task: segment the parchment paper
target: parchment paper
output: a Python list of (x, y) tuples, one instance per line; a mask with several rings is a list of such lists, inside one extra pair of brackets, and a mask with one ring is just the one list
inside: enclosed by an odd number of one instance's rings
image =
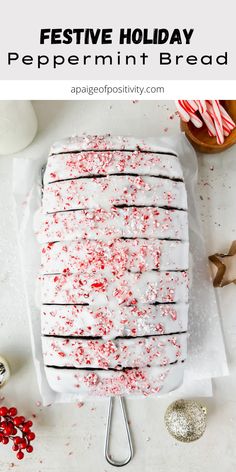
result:
[[(228, 369), (220, 321), (219, 311), (209, 272), (208, 263), (197, 205), (198, 198), (196, 185), (197, 181), (197, 159), (194, 151), (182, 133), (172, 137), (161, 137), (145, 139), (145, 144), (163, 146), (178, 152), (182, 165), (187, 189), (189, 213), (189, 226), (191, 261), (191, 279), (189, 320), (188, 358), (186, 363), (184, 385), (169, 396), (212, 396), (211, 378), (228, 375)], [(41, 168), (46, 163), (47, 155), (44, 160), (14, 159), (13, 166), (13, 189), (19, 232), (19, 246), (24, 284), (27, 298), (27, 306), (31, 331), (33, 354), (40, 391), (44, 403), (75, 401), (81, 396), (77, 395), (61, 394), (52, 391), (47, 382), (44, 370), (41, 345), (40, 311), (36, 303), (36, 281), (39, 270), (40, 260), (39, 246), (34, 235), (33, 226), (34, 215), (41, 203)]]

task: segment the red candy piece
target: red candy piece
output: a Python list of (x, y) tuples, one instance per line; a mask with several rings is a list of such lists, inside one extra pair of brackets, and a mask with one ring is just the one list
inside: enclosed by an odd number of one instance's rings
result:
[(96, 282), (98, 283), (93, 283), (91, 286), (92, 288), (99, 289), (103, 288), (104, 284), (101, 282)]

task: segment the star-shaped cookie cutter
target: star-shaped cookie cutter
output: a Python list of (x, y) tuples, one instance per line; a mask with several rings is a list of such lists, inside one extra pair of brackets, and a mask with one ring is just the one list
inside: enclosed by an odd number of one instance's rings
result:
[(213, 286), (216, 287), (223, 287), (230, 284), (236, 284), (236, 278), (230, 279), (232, 278), (227, 277), (227, 268), (225, 264), (223, 263), (222, 259), (236, 256), (236, 240), (234, 240), (231, 245), (230, 249), (229, 250), (227, 254), (216, 253), (210, 256), (209, 255), (209, 260), (217, 267), (217, 271), (215, 276), (213, 280)]

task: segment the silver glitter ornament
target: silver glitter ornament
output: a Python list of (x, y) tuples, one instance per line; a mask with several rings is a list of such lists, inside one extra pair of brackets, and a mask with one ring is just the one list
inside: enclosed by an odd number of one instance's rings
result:
[(0, 356), (0, 388), (9, 380), (10, 376), (10, 370), (8, 362), (4, 358)]
[(202, 406), (197, 402), (192, 400), (188, 400), (180, 399), (170, 404), (166, 411), (164, 419), (168, 432), (176, 439), (183, 442), (189, 442), (194, 441), (200, 438), (203, 434), (206, 428), (206, 422), (207, 412), (206, 407)]

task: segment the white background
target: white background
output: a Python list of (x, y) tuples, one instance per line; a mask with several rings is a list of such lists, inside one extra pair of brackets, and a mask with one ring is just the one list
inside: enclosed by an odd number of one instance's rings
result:
[[(233, 99), (236, 87), (236, 80), (161, 80), (158, 78), (155, 80), (93, 80), (14, 80), (14, 82), (9, 80), (1, 80), (0, 93), (0, 100), (24, 99), (29, 100), (33, 97), (38, 100), (124, 100), (132, 100), (136, 99), (155, 100), (158, 98), (172, 100), (176, 99), (176, 90), (178, 90), (178, 95), (183, 99), (198, 99), (206, 96), (210, 99), (215, 99), (216, 96), (224, 97), (224, 99)], [(96, 94), (88, 90), (92, 87), (98, 87)], [(119, 87), (122, 87), (122, 93), (113, 90)], [(162, 87), (161, 91), (157, 91), (157, 87)]]
[[(9, 446), (0, 446), (0, 472), (11, 470), (42, 472), (85, 472), (89, 471), (106, 472), (114, 470), (103, 460), (103, 446), (107, 401), (90, 402), (83, 405), (59, 405), (42, 408), (32, 361), (30, 342), (16, 240), (16, 228), (11, 187), (12, 157), (0, 157), (0, 347), (0, 353), (8, 359), (12, 368), (12, 379), (0, 392), (1, 404), (18, 406), (20, 413), (28, 417), (35, 415), (35, 431), (38, 438), (35, 442), (35, 452), (22, 463), (17, 461)], [(235, 305), (236, 287), (231, 286), (218, 290), (222, 314), (222, 319), (231, 376), (214, 381), (214, 398), (201, 401), (208, 405), (209, 410), (207, 431), (201, 440), (191, 444), (176, 443), (167, 433), (163, 421), (164, 411), (172, 399), (168, 397), (156, 400), (152, 399), (128, 401), (128, 409), (135, 445), (135, 457), (125, 470), (131, 471), (192, 472), (234, 472), (236, 464), (235, 439), (236, 403), (235, 397), (236, 387), (235, 365), (236, 359), (236, 330)], [(76, 133), (110, 133), (119, 135), (154, 136), (161, 133), (168, 134), (180, 126), (172, 102), (107, 102), (98, 101), (82, 102), (42, 102), (34, 102), (39, 121), (39, 132), (31, 146), (19, 153), (19, 157), (39, 158), (47, 154), (50, 144), (57, 139)], [(199, 156), (199, 195), (195, 195), (200, 205), (208, 252), (227, 251), (232, 239), (236, 238), (235, 199), (235, 186), (236, 170), (235, 147), (228, 151), (214, 156)], [(116, 447), (118, 452), (122, 451), (122, 442), (118, 436)]]
[[(235, 0), (226, 0), (220, 3), (212, 0), (193, 2), (186, 0), (175, 1), (171, 0), (160, 1), (154, 0), (148, 0), (144, 2), (138, 0), (120, 1), (101, 0), (97, 3), (93, 0), (61, 2), (57, 0), (42, 0), (36, 3), (29, 0), (8, 0), (2, 9), (0, 19), (0, 59), (1, 79), (34, 79), (38, 80), (47, 79), (156, 79), (213, 79), (223, 79), (227, 80), (235, 78), (235, 40), (234, 36), (235, 18)], [(172, 45), (119, 45), (118, 32), (120, 28), (147, 28), (151, 31), (155, 28), (168, 28), (171, 32), (175, 28), (195, 28), (190, 45)], [(41, 28), (114, 28), (113, 45), (95, 45), (57, 44), (53, 45), (48, 42), (44, 45), (40, 45), (40, 32)], [(102, 55), (112, 54), (115, 60), (119, 50), (122, 58), (125, 54), (138, 56), (144, 52), (150, 56), (145, 67), (139, 60), (136, 66), (130, 65), (126, 67), (124, 57), (119, 67), (114, 59), (112, 66), (94, 65), (94, 61), (89, 62), (86, 67), (81, 64), (83, 55)], [(80, 57), (79, 65), (68, 65), (68, 62), (55, 70), (50, 64), (37, 69), (37, 61), (31, 65), (23, 65), (21, 56), (30, 55), (37, 60), (37, 55), (46, 55), (50, 56), (61, 55), (67, 57), (74, 54)], [(159, 52), (170, 52), (173, 56), (180, 55), (186, 56), (195, 55), (199, 58), (204, 55), (213, 55), (213, 63), (209, 66), (203, 66), (199, 61), (197, 65), (188, 65), (184, 60), (177, 66), (173, 63), (169, 65), (159, 65)], [(7, 52), (17, 52), (21, 59), (11, 66), (7, 65)], [(228, 66), (217, 65), (215, 61), (216, 56), (224, 54), (228, 50)]]
[[(34, 79), (38, 80), (47, 79), (132, 79), (185, 79), (204, 80), (235, 79), (235, 0), (226, 0), (219, 2), (212, 0), (200, 0), (196, 1), (182, 0), (177, 1), (169, 0), (162, 1), (154, 0), (148, 0), (144, 2), (140, 0), (101, 0), (97, 2), (93, 0), (64, 2), (56, 0), (41, 0), (37, 2), (30, 0), (8, 0), (1, 11), (0, 22), (0, 57), (1, 79), (13, 80), (20, 79)], [(171, 32), (175, 28), (195, 28), (190, 45), (123, 45), (118, 44), (118, 32), (120, 28), (147, 28), (151, 31), (155, 28), (168, 28)], [(44, 45), (40, 45), (40, 32), (41, 28), (114, 28), (114, 40), (112, 45), (91, 45), (61, 44), (51, 45), (49, 41)], [(23, 55), (30, 55), (37, 59), (37, 55), (63, 55), (67, 57), (76, 54), (80, 59), (84, 55), (105, 55), (112, 54), (115, 60), (117, 56), (117, 50), (121, 52), (122, 61), (119, 67), (114, 60), (111, 66), (94, 65), (94, 61), (89, 61), (86, 67), (81, 64), (83, 60), (77, 65), (68, 65), (68, 62), (56, 69), (49, 65), (37, 69), (37, 62), (32, 65), (23, 65), (22, 60), (18, 61), (11, 66), (7, 65), (7, 52), (18, 52), (21, 59)], [(173, 63), (169, 65), (159, 65), (159, 52), (171, 52), (173, 56), (180, 55), (186, 56), (195, 55), (199, 58), (206, 54), (214, 56), (213, 64), (209, 66), (197, 65), (188, 65), (185, 60), (177, 66)], [(130, 65), (126, 67), (123, 55), (129, 54), (138, 56), (144, 52), (150, 56), (145, 67), (139, 60), (136, 66)], [(228, 50), (228, 66), (217, 65), (215, 61), (216, 56), (224, 54)]]

